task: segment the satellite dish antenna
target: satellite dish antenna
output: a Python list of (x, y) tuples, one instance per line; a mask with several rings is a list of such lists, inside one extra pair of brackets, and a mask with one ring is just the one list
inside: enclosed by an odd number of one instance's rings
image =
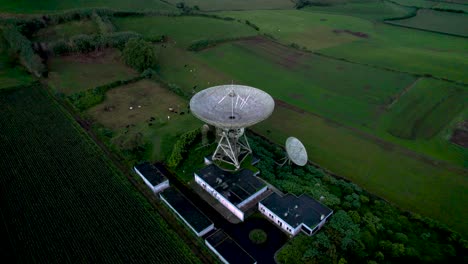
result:
[(287, 155), (282, 160), (284, 161), (281, 163), (277, 163), (281, 166), (282, 166), (288, 162), (289, 163), (293, 163), (299, 166), (303, 166), (307, 164), (308, 158), (307, 152), (304, 146), (300, 140), (294, 137), (289, 137), (286, 141), (285, 146)]
[(216, 132), (218, 139), (218, 145), (212, 156), (212, 160), (217, 160), (235, 166), (236, 170), (239, 169), (242, 162), (252, 151), (245, 135), (245, 129), (266, 119), (271, 115), (274, 109), (274, 100), (269, 94), (259, 89), (248, 86), (231, 84), (211, 87), (200, 91), (191, 98), (190, 103), (190, 108), (192, 113), (195, 117), (208, 124), (216, 127)]

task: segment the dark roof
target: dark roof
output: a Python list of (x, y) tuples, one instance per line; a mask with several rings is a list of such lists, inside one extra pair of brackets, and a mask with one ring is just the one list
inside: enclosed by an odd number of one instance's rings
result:
[(143, 163), (135, 166), (135, 169), (139, 171), (153, 186), (156, 186), (161, 183), (167, 180), (167, 178), (153, 165), (147, 162)]
[(228, 262), (231, 263), (256, 263), (256, 260), (252, 257), (241, 247), (231, 238), (223, 231), (220, 229), (205, 240)]
[(273, 192), (271, 195), (261, 201), (262, 204), (294, 228), (298, 227), (302, 223), (303, 223), (312, 229), (321, 221), (321, 216), (327, 217), (333, 211), (309, 196), (304, 194), (298, 197), (294, 195), (290, 194), (283, 196), (283, 197)]
[(197, 233), (201, 232), (208, 227), (213, 224), (207, 216), (206, 216), (194, 205), (183, 195), (174, 188), (169, 188), (160, 193), (160, 194), (185, 220), (187, 222), (195, 229)]
[(267, 185), (264, 182), (255, 176), (253, 172), (247, 169), (242, 169), (239, 171), (234, 173), (223, 170), (213, 164), (205, 167), (198, 172), (197, 175), (218, 192), (235, 205), (237, 205)]

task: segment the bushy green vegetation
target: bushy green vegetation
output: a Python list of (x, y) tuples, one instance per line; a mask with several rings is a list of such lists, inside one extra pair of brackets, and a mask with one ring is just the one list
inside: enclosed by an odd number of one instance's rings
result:
[(168, 166), (173, 168), (177, 167), (184, 158), (190, 148), (190, 147), (194, 142), (201, 134), (201, 131), (198, 127), (197, 129), (184, 133), (177, 141), (174, 145), (173, 150), (167, 162)]
[[(134, 190), (130, 183), (114, 166), (105, 155), (84, 133), (69, 115), (65, 113), (48, 95), (44, 87), (37, 85), (8, 90), (0, 92), (0, 105), (7, 106), (2, 108), (0, 116), (0, 152), (2, 157), (9, 157), (0, 159), (2, 195), (1, 203), (3, 223), (7, 235), (2, 236), (6, 257), (15, 262), (72, 262), (76, 260), (87, 262), (132, 262), (137, 259), (144, 262), (165, 263), (197, 263), (198, 261), (184, 242), (170, 229), (160, 216), (143, 196)], [(35, 133), (23, 133), (31, 130)]]
[(129, 40), (126, 44), (122, 52), (122, 57), (126, 64), (135, 69), (141, 72), (146, 69), (155, 67), (157, 62), (156, 51), (152, 43), (141, 39), (134, 38)]
[(52, 57), (49, 61), (49, 73), (48, 82), (56, 91), (68, 95), (83, 91), (117, 81), (129, 79), (137, 76), (137, 72), (126, 66), (121, 60), (119, 50), (108, 49), (108, 50), (99, 51), (86, 55), (77, 54), (59, 57)]
[(7, 87), (15, 86), (20, 85), (24, 85), (34, 80), (28, 73), (20, 64), (19, 58), (17, 54), (11, 51), (7, 43), (4, 39), (0, 33), (0, 89)]
[(468, 106), (468, 91), (463, 87), (449, 83), (440, 81), (434, 81), (427, 79), (422, 79), (403, 96), (394, 106), (390, 111), (391, 119), (388, 129), (389, 133), (401, 138), (412, 139), (429, 139), (436, 135), (442, 129), (448, 125), (453, 118), (455, 116)]
[(131, 11), (175, 11), (175, 7), (168, 4), (163, 1), (155, 0), (157, 1), (138, 0), (134, 0), (130, 2), (125, 0), (84, 0), (80, 1), (70, 0), (57, 1), (49, 0), (38, 1), (34, 0), (24, 0), (18, 1), (0, 0), (0, 11), (12, 13), (43, 13), (70, 9), (87, 8), (97, 8), (106, 7), (114, 10)]
[(300, 235), (291, 240), (277, 255), (277, 260), (281, 263), (337, 263), (368, 263), (372, 261), (383, 263), (400, 263), (404, 262), (423, 263), (450, 263), (462, 261), (467, 245), (467, 241), (457, 234), (452, 232), (443, 225), (415, 214), (402, 212), (386, 202), (371, 195), (355, 184), (331, 176), (322, 170), (308, 165), (304, 167), (289, 166), (279, 167), (274, 162), (283, 156), (282, 150), (258, 137), (250, 136), (252, 148), (261, 161), (257, 165), (261, 171), (260, 176), (283, 191), (297, 195), (306, 193), (326, 204), (333, 209), (334, 213), (328, 223), (315, 235), (311, 237)]
[(410, 18), (399, 20), (394, 20), (387, 22), (396, 25), (432, 31), (450, 34), (466, 37), (468, 36), (468, 14), (462, 14), (446, 12), (432, 10), (422, 9), (418, 11), (416, 16)]
[[(464, 59), (467, 55), (466, 41), (462, 38), (389, 25), (382, 23), (377, 23), (353, 17), (351, 13), (344, 15), (335, 15), (305, 11), (276, 10), (268, 11), (222, 12), (221, 15), (245, 20), (247, 19), (259, 26), (261, 33), (267, 33), (282, 42), (287, 44), (294, 43), (338, 59), (344, 59), (373, 66), (388, 68), (393, 70), (419, 74), (429, 74), (433, 76), (461, 82), (468, 83), (468, 78), (462, 69), (468, 69), (468, 61)], [(335, 31), (340, 33), (333, 33), (335, 29), (367, 34), (367, 38), (354, 36), (344, 31)]]
[(257, 34), (255, 30), (243, 24), (234, 21), (230, 21), (206, 17), (194, 16), (177, 16), (173, 17), (163, 16), (146, 16), (142, 17), (135, 17), (115, 18), (114, 22), (118, 30), (133, 31), (139, 33), (148, 38), (164, 35), (168, 36), (171, 42), (176, 42), (178, 46), (185, 48), (197, 41), (204, 40), (213, 40), (256, 35)]

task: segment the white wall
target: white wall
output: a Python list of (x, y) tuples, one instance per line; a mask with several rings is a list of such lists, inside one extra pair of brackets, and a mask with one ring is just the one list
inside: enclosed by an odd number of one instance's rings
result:
[(300, 230), (301, 225), (295, 228), (295, 229), (286, 222), (271, 211), (260, 202), (258, 205), (258, 210), (268, 218), (273, 221), (275, 225), (276, 225), (282, 229), (286, 232), (292, 235), (296, 235)]
[(244, 221), (244, 213), (235, 206), (209, 185), (195, 173), (195, 181), (204, 189), (216, 199), (224, 206), (241, 220)]
[(155, 186), (152, 185), (134, 166), (134, 171), (140, 176), (148, 187), (155, 193), (159, 192), (169, 187), (169, 181), (167, 180)]

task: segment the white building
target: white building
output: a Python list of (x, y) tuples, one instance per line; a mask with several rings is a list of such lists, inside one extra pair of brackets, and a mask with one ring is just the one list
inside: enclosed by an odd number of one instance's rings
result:
[(325, 223), (333, 211), (309, 196), (304, 194), (298, 197), (290, 194), (283, 196), (281, 196), (275, 193), (273, 193), (261, 201), (258, 206), (259, 211), (284, 231), (292, 236), (296, 235), (301, 231), (310, 236), (316, 233)]
[(140, 176), (148, 187), (155, 193), (159, 192), (169, 187), (169, 180), (153, 165), (147, 162), (134, 166), (134, 171)]
[(240, 171), (233, 173), (222, 170), (215, 165), (212, 164), (205, 167), (198, 172), (194, 174), (196, 182), (211, 195), (242, 221), (244, 220), (244, 212), (239, 208), (258, 197), (267, 190), (267, 184), (254, 175), (252, 171), (245, 169), (241, 169)]

